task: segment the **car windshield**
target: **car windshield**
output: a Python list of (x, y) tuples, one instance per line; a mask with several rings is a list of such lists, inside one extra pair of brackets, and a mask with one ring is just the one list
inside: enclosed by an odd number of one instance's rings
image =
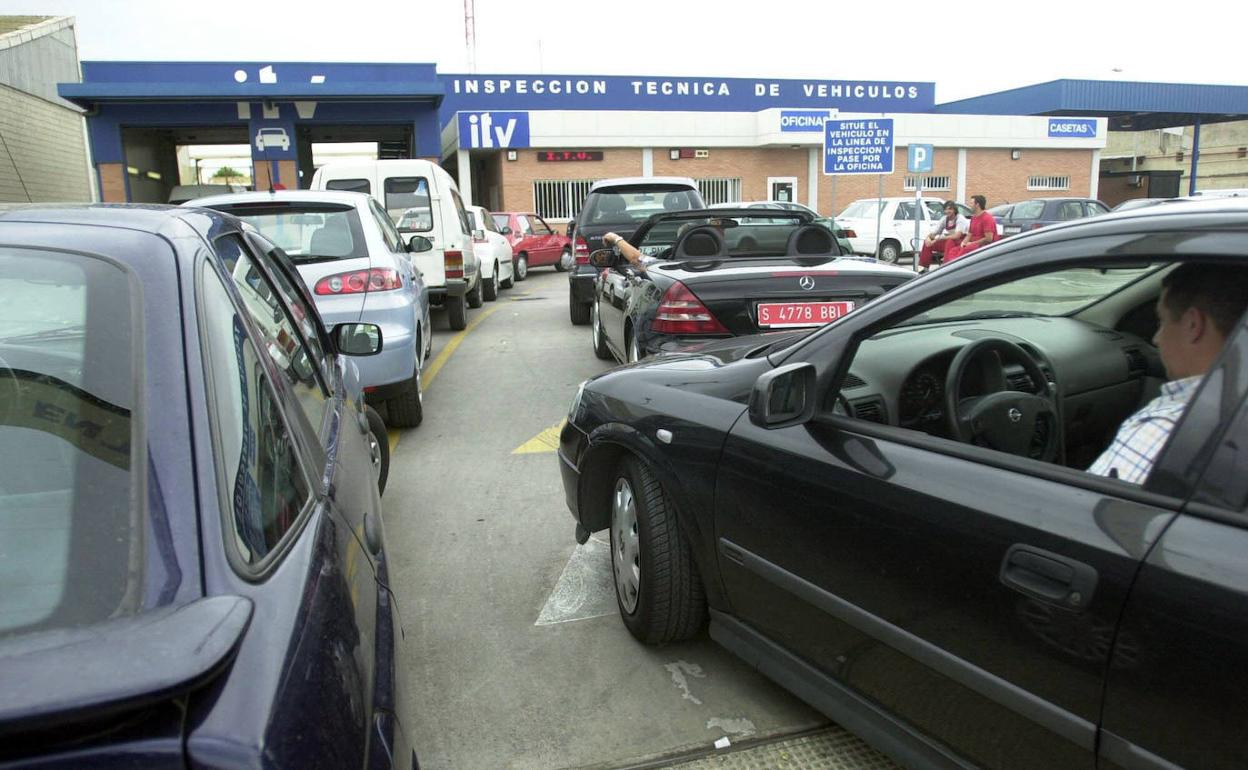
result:
[(134, 294), (125, 271), (99, 259), (79, 255), (0, 247), (0, 637), (39, 630), (85, 625), (136, 612), (143, 582), (144, 525), (133, 473), (137, 408)]
[(590, 194), (586, 200), (582, 220), (586, 225), (602, 225), (639, 223), (654, 214), (666, 211), (682, 211), (705, 208), (699, 193), (693, 189), (668, 185), (656, 186), (603, 188)]
[(912, 319), (907, 325), (960, 319), (1020, 316), (1057, 316), (1071, 314), (1100, 301), (1158, 269), (1161, 265), (1100, 268), (1086, 267), (1074, 268), (1021, 279), (979, 291), (940, 306)]
[(283, 250), (296, 262), (326, 261), (367, 257), (367, 248), (363, 240), (359, 217), (353, 206), (312, 205), (253, 206), (245, 205), (224, 209), (246, 221)]
[[(787, 215), (780, 209), (758, 216), (711, 217), (706, 218), (661, 220), (646, 232), (637, 245), (643, 255), (659, 258), (672, 258), (671, 248), (684, 232), (698, 226), (711, 226), (719, 230), (723, 236), (728, 256), (782, 256), (788, 254), (788, 242), (794, 231), (802, 225), (801, 219), (792, 213)], [(836, 246), (828, 229), (827, 250), (822, 253), (836, 252)]]
[(870, 199), (853, 202), (837, 216), (844, 218), (857, 218), (874, 217), (881, 212), (886, 204), (884, 200)]

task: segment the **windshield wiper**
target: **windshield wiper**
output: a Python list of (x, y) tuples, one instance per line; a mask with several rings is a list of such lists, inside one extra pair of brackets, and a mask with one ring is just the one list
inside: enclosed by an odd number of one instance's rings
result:
[(314, 255), (303, 255), (299, 256), (291, 256), (292, 261), (298, 264), (305, 263), (315, 263), (329, 261), (334, 261), (345, 258), (347, 257), (320, 256)]
[(12, 343), (73, 339), (80, 338), (85, 335), (86, 325), (73, 325), (4, 338), (0, 341)]

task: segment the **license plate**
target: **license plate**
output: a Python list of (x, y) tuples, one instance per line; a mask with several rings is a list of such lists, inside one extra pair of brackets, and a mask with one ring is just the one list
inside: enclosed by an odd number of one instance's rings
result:
[(759, 303), (757, 307), (758, 326), (771, 328), (802, 327), (823, 325), (840, 318), (854, 309), (855, 305), (850, 300), (830, 302), (779, 303)]
[(1003, 234), (1008, 235), (1016, 234), (1022, 231), (1020, 226), (1004, 226), (1003, 229)]

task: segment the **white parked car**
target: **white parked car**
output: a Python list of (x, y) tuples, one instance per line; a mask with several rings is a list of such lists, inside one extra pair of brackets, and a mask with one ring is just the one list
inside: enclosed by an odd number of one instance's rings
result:
[[(943, 214), (944, 199), (924, 196), (921, 207), (917, 207), (914, 196), (858, 199), (852, 202), (836, 217), (837, 225), (855, 233), (849, 240), (854, 253), (877, 256), (881, 261), (896, 262), (904, 255), (915, 253), (910, 245), (915, 236), (915, 219), (920, 221), (920, 236), (925, 237)], [(969, 218), (971, 210), (959, 203), (959, 212)], [(877, 220), (880, 230), (877, 255)]]
[[(481, 277), (483, 289), (483, 296), (486, 301), (494, 301), (501, 289), (511, 288), (514, 284), (515, 279), (511, 245), (507, 238), (499, 232), (493, 215), (481, 206), (469, 205), (466, 209), (470, 217), (472, 230), (474, 231), (474, 246), (481, 264)], [(475, 235), (483, 235), (484, 239), (476, 239)]]
[(338, 190), (368, 193), (378, 201), (411, 249), (413, 260), (428, 287), (431, 303), (446, 308), (450, 328), (459, 331), (467, 326), (467, 307), (478, 308), (483, 302), (480, 264), (474, 248), (474, 235), (464, 204), (454, 180), (445, 170), (430, 161), (418, 159), (379, 160), (331, 162), (316, 170), (311, 186), (313, 190)]

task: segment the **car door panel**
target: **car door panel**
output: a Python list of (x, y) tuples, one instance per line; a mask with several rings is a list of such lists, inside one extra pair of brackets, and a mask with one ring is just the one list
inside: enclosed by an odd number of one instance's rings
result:
[[(1077, 489), (853, 430), (855, 421), (837, 418), (769, 432), (742, 420), (727, 442), (716, 494), (718, 538), (767, 566), (751, 568), (720, 559), (734, 613), (838, 680), (981, 765), (994, 767), (1092, 767), (1102, 682), (1115, 622), (1140, 559), (1171, 511)], [(1001, 578), (1010, 549), (1020, 545), (1056, 554), (1096, 571), (1093, 595), (1057, 602), (1040, 600), (1005, 584)]]

